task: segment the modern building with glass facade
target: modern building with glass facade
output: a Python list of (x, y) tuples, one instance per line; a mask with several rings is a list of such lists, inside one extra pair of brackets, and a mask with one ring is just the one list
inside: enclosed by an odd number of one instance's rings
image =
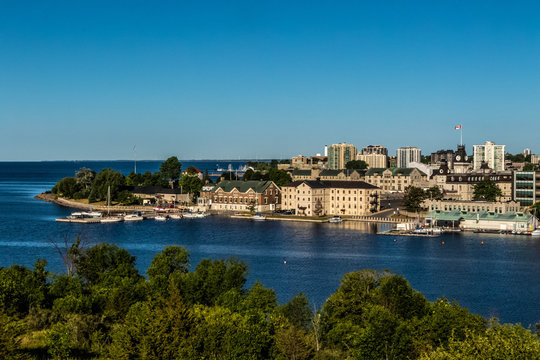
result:
[(353, 145), (345, 143), (338, 144), (334, 144), (328, 147), (328, 161), (327, 165), (328, 169), (345, 169), (345, 166), (349, 161), (356, 160), (357, 152), (357, 147)]
[(534, 204), (540, 200), (540, 172), (526, 171), (514, 171), (514, 178), (513, 189), (514, 201), (518, 202), (523, 206), (529, 206)]

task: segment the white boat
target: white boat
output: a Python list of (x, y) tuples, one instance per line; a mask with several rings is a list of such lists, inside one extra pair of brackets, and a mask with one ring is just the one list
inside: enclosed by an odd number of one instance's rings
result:
[(261, 221), (266, 219), (264, 215), (258, 213), (256, 214), (251, 217), (252, 219), (257, 221)]
[(94, 218), (98, 218), (102, 217), (102, 213), (98, 212), (83, 212), (82, 215), (86, 217)]
[(70, 214), (72, 215), (67, 216), (67, 219), (73, 220), (74, 219), (83, 219), (84, 217), (83, 213), (81, 212), (74, 212), (72, 213)]
[(167, 216), (166, 216), (159, 215), (154, 218), (157, 221), (165, 221), (167, 220)]
[(103, 223), (113, 223), (125, 221), (123, 220), (125, 219), (121, 216), (107, 216), (109, 217), (105, 217), (101, 218), (100, 222)]
[(200, 212), (194, 213), (188, 212), (182, 215), (184, 216), (182, 217), (187, 218), (203, 218), (207, 216), (207, 214), (202, 212)]
[(341, 223), (343, 221), (341, 217), (339, 216), (335, 216), (331, 218), (328, 221), (328, 222), (333, 223)]
[(538, 228), (534, 230), (531, 232), (532, 237), (533, 236), (540, 236), (540, 228)]
[(168, 216), (172, 219), (173, 219), (177, 220), (182, 219), (182, 215), (180, 214), (171, 214)]
[(140, 221), (144, 219), (144, 218), (139, 211), (138, 213), (134, 213), (130, 214), (124, 216), (124, 221)]

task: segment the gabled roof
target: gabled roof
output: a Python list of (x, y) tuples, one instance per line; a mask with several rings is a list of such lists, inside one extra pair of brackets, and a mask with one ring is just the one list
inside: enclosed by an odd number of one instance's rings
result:
[(240, 192), (245, 193), (251, 189), (257, 193), (261, 193), (265, 191), (270, 185), (275, 184), (271, 181), (251, 181), (229, 180), (224, 180), (215, 185), (214, 192), (220, 188), (225, 192), (230, 192), (234, 189), (236, 189)]
[(292, 173), (293, 176), (311, 176), (311, 170), (301, 169), (294, 169)]
[(328, 180), (299, 180), (291, 183), (286, 186), (291, 187), (297, 187), (305, 183), (305, 184), (311, 188), (339, 188), (362, 189), (379, 189), (375, 186), (362, 181), (350, 181)]
[(343, 170), (339, 170), (329, 169), (325, 169), (327, 170), (322, 170), (319, 175), (320, 176), (337, 176), (345, 171)]
[[(192, 167), (194, 166), (190, 167), (191, 168), (193, 168), (196, 172), (197, 173), (203, 173), (202, 170), (201, 170), (196, 167)], [(188, 169), (187, 171), (187, 169), (182, 172), (185, 174), (187, 174)]]

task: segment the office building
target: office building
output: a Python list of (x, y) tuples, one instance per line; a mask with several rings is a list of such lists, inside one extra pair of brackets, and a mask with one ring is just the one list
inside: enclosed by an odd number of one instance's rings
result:
[(534, 204), (540, 200), (540, 172), (528, 171), (514, 171), (513, 194), (514, 200), (518, 202), (523, 206), (530, 206)]

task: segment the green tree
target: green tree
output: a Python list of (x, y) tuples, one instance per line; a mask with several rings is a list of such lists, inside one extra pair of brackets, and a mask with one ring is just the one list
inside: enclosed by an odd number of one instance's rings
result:
[(439, 187), (438, 186), (434, 186), (429, 188), (426, 190), (426, 199), (438, 200), (442, 200), (443, 198), (443, 194)]
[(147, 272), (151, 285), (155, 292), (162, 296), (166, 296), (169, 286), (169, 277), (172, 275), (177, 277), (188, 272), (189, 266), (189, 255), (186, 249), (180, 246), (168, 246), (155, 256)]
[(540, 339), (529, 331), (525, 329), (520, 325), (513, 325), (507, 324), (503, 325), (495, 324), (482, 332), (478, 333), (468, 330), (465, 335), (465, 339), (457, 339), (453, 336), (451, 337), (447, 347), (440, 347), (432, 352), (424, 353), (420, 359), (424, 360), (464, 360), (487, 359), (506, 359), (521, 360), (540, 359)]
[(135, 267), (135, 257), (131, 256), (128, 251), (107, 243), (103, 243), (94, 246), (82, 252), (76, 261), (76, 273), (91, 285), (96, 284), (109, 284), (117, 278), (121, 279), (125, 277), (129, 278), (142, 279)]
[(179, 183), (180, 187), (181, 186), (183, 193), (189, 193), (198, 195), (200, 192), (204, 183), (202, 180), (195, 176), (183, 175), (180, 180)]
[(7, 315), (0, 306), (0, 359), (12, 360), (19, 359), (28, 359), (21, 350), (21, 337), (25, 332), (25, 328), (23, 322)]
[(538, 171), (540, 170), (540, 166), (538, 164), (528, 163), (524, 165), (523, 170), (524, 171)]
[(77, 183), (81, 188), (85, 190), (89, 190), (94, 180), (97, 173), (94, 171), (90, 169), (84, 167), (77, 171), (75, 175), (75, 176)]
[(175, 283), (179, 284), (180, 292), (183, 298), (187, 303), (192, 304), (214, 305), (219, 298), (230, 290), (235, 289), (240, 290), (245, 283), (247, 274), (247, 266), (242, 262), (235, 259), (217, 260), (204, 259), (196, 266), (195, 271), (174, 278)]
[(108, 358), (117, 359), (186, 359), (199, 358), (193, 344), (192, 335), (196, 330), (196, 320), (191, 309), (183, 302), (178, 293), (174, 293), (166, 299), (154, 302), (147, 301), (134, 304), (126, 315), (125, 320), (114, 327), (111, 333), (111, 344), (108, 350)]
[(273, 181), (276, 185), (280, 187), (288, 185), (292, 180), (292, 179), (289, 173), (284, 170), (271, 169), (268, 173), (268, 180)]
[(160, 165), (160, 169), (159, 171), (165, 178), (170, 180), (171, 187), (173, 187), (174, 182), (180, 178), (181, 174), (181, 168), (182, 164), (181, 163), (176, 156), (171, 156)]
[(421, 210), (421, 204), (426, 198), (426, 193), (422, 189), (417, 187), (409, 186), (406, 190), (403, 200), (403, 204), (406, 210), (412, 212), (416, 212)]
[(281, 356), (280, 358), (291, 360), (305, 360), (313, 358), (314, 349), (310, 339), (306, 331), (293, 325), (277, 329), (275, 336), (276, 346)]
[(279, 312), (285, 316), (289, 321), (292, 325), (298, 328), (302, 328), (307, 329), (313, 317), (313, 314), (309, 306), (309, 302), (307, 298), (303, 293), (299, 293), (292, 299), (287, 303), (279, 307)]
[(74, 177), (66, 177), (59, 181), (53, 189), (53, 192), (57, 194), (62, 197), (69, 198), (73, 198), (76, 193), (81, 190), (81, 188)]
[(361, 160), (352, 160), (348, 162), (345, 164), (346, 169), (355, 170), (363, 170), (368, 168), (368, 164), (365, 161)]
[(428, 164), (428, 166), (431, 162), (431, 156), (429, 155), (425, 155), (427, 156), (422, 155), (421, 158), (421, 163), (426, 164)]
[(46, 264), (46, 260), (38, 259), (35, 264), (33, 271), (23, 266), (13, 265), (8, 268), (0, 268), (0, 309), (4, 309), (7, 314), (14, 315), (23, 316), (27, 315), (31, 307), (40, 307), (45, 305), (48, 295), (48, 291), (49, 285), (47, 281), (48, 274), (45, 270)]
[(489, 201), (493, 202), (497, 200), (497, 197), (502, 197), (502, 192), (495, 182), (491, 180), (484, 180), (477, 183), (474, 187), (474, 192), (473, 196), (474, 200), (480, 200)]
[(108, 189), (110, 185), (111, 201), (116, 201), (120, 193), (123, 189), (125, 185), (125, 178), (120, 172), (110, 169), (102, 169), (96, 176), (91, 188), (90, 193), (88, 198), (90, 202), (102, 201), (107, 199)]

